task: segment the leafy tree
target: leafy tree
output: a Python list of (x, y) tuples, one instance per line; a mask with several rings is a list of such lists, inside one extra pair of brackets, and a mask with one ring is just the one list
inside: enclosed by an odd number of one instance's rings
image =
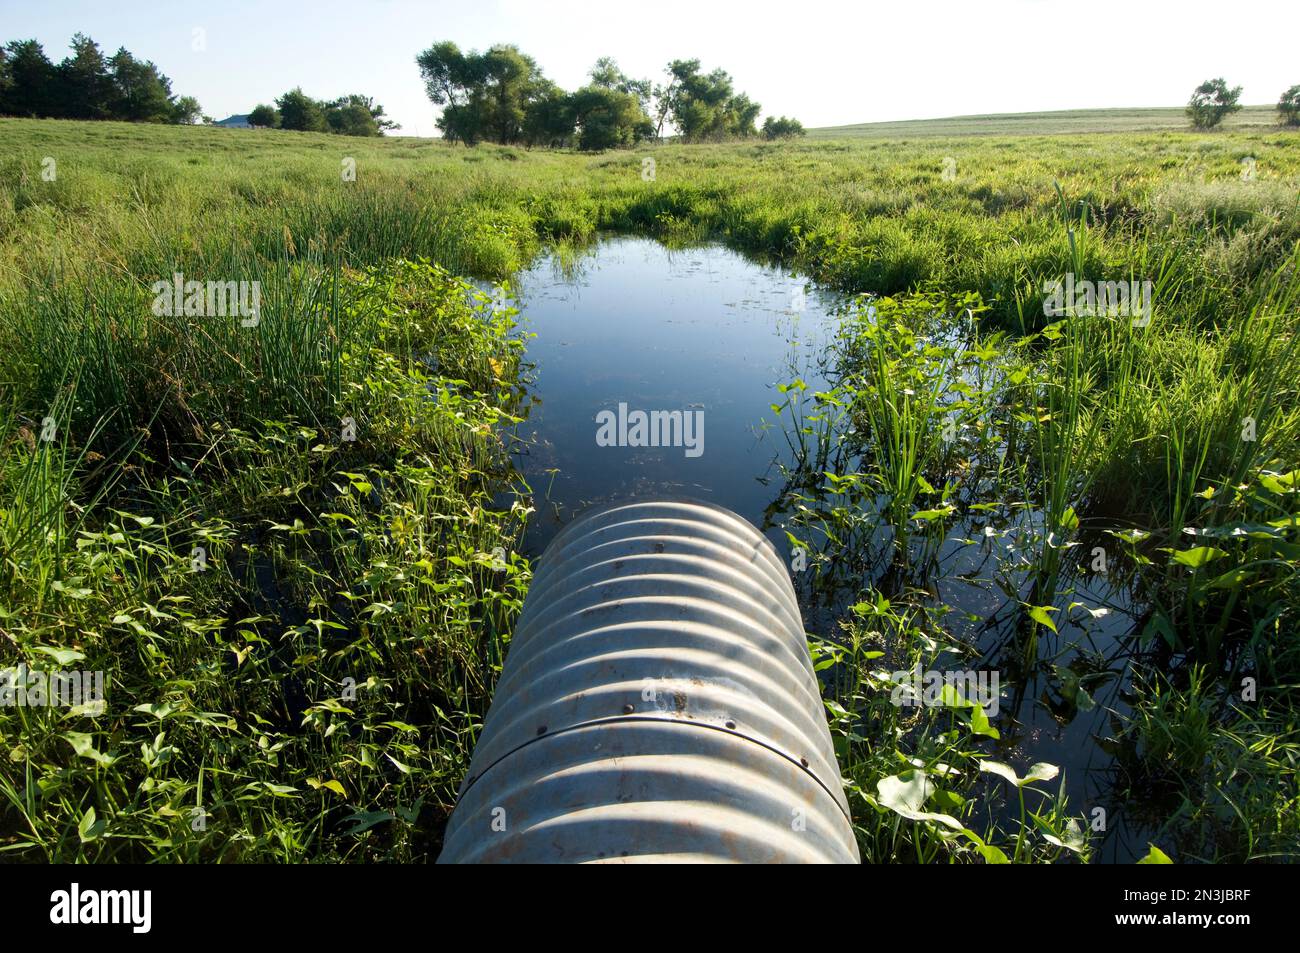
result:
[[(470, 93), (479, 81), (470, 62), (454, 42), (444, 41), (435, 44), (417, 56), (416, 61), (425, 84), (427, 94), (435, 105), (463, 106), (467, 103)], [(476, 54), (470, 55), (477, 60)]]
[(761, 130), (763, 137), (770, 140), (794, 138), (805, 135), (804, 127), (797, 119), (789, 118), (783, 116), (779, 117), (767, 116)]
[(289, 130), (317, 132), (327, 132), (330, 128), (326, 120), (324, 110), (319, 102), (306, 95), (299, 86), (279, 97), (276, 102), (281, 119), (281, 128)]
[(662, 86), (626, 75), (612, 57), (600, 57), (593, 66), (588, 85), (567, 96), (545, 77), (535, 61), (514, 46), (497, 45), (482, 53), (461, 51), (455, 43), (441, 40), (415, 57), (431, 103), (443, 107), (437, 125), (447, 139), (471, 145), (483, 140), (555, 147), (576, 143), (584, 151), (614, 148), (659, 135), (669, 117), (687, 142), (758, 135), (756, 124), (761, 106), (733, 88), (731, 77), (722, 69), (702, 75), (699, 60), (674, 60), (666, 70), (668, 82)]
[(0, 113), (38, 117), (63, 117), (77, 119), (110, 119), (166, 123), (195, 122), (201, 114), (198, 103), (190, 96), (179, 100), (171, 92), (171, 81), (150, 61), (137, 59), (123, 47), (107, 60), (94, 40), (78, 32), (71, 40), (71, 54), (55, 67), (46, 56), (40, 44), (33, 40), (9, 42), (0, 52)]
[(400, 128), (398, 124), (386, 118), (384, 109), (370, 97), (359, 94), (349, 94), (330, 101), (320, 101), (307, 96), (298, 86), (275, 101), (279, 109), (266, 105), (258, 105), (249, 115), (249, 123), (258, 127), (324, 132), (353, 136), (382, 136), (385, 130)]
[(726, 100), (731, 94), (731, 84), (725, 74), (706, 77), (700, 74), (700, 60), (673, 60), (666, 69), (669, 78), (668, 111), (682, 138), (688, 141), (696, 141), (721, 134), (721, 110)]
[(624, 78), (622, 73), (614, 59), (607, 56), (598, 59), (589, 74), (592, 86), (604, 89), (616, 89)]
[(592, 85), (573, 93), (571, 98), (573, 113), (578, 130), (578, 146), (586, 152), (626, 146), (653, 135), (653, 124), (642, 108), (641, 103), (634, 93)]
[(113, 118), (131, 121), (156, 122), (174, 122), (176, 118), (170, 80), (160, 72), (152, 62), (138, 60), (124, 48), (120, 48), (109, 61), (114, 92), (111, 109)]
[(571, 145), (575, 136), (576, 120), (573, 98), (552, 82), (530, 102), (525, 115), (523, 134), (526, 144), (553, 148), (561, 148)]
[(487, 131), (485, 126), (483, 110), (476, 104), (468, 103), (457, 105), (446, 105), (436, 124), (450, 142), (460, 142), (468, 146), (473, 146), (486, 137)]
[(634, 79), (623, 73), (614, 59), (610, 57), (601, 57), (596, 62), (589, 74), (591, 82), (590, 86), (635, 95), (642, 111), (648, 114), (651, 98), (653, 94), (653, 85), (649, 79)]
[(252, 126), (266, 128), (279, 128), (281, 121), (280, 113), (271, 105), (260, 104), (248, 114), (248, 121)]
[(437, 126), (448, 139), (472, 145), (484, 138), (503, 144), (526, 141), (525, 126), (530, 107), (539, 100), (553, 98), (553, 84), (546, 80), (535, 61), (512, 45), (495, 45), (483, 53), (462, 53), (453, 42), (439, 42), (419, 54), (416, 59), (430, 99), (433, 103), (444, 107)]
[(1195, 129), (1209, 129), (1218, 125), (1224, 117), (1243, 108), (1238, 103), (1242, 89), (1240, 86), (1230, 89), (1223, 78), (1208, 80), (1196, 88), (1186, 108), (1186, 113)]
[(370, 114), (378, 131), (374, 134), (382, 135), (387, 131), (400, 129), (402, 125), (386, 117), (384, 108), (370, 97), (355, 94), (346, 98), (365, 108)]
[(484, 116), (481, 108), (474, 100), (481, 97), (485, 83), (481, 59), (477, 53), (463, 54), (454, 42), (442, 40), (416, 56), (416, 61), (426, 88), (426, 93), (434, 104), (445, 107), (436, 124), (447, 139), (470, 145), (476, 144), (484, 135)]
[(178, 124), (196, 124), (202, 121), (202, 110), (198, 100), (190, 95), (177, 99), (173, 107), (173, 117), (171, 121)]
[(668, 84), (660, 88), (660, 102), (659, 131), (665, 116), (670, 116), (679, 133), (685, 141), (692, 142), (756, 135), (755, 122), (762, 107), (744, 94), (734, 92), (731, 76), (719, 68), (706, 75), (700, 72), (700, 60), (673, 60), (667, 67)]
[(1283, 93), (1277, 105), (1277, 110), (1279, 114), (1279, 120), (1287, 125), (1294, 126), (1300, 126), (1300, 84), (1290, 88)]
[(339, 134), (353, 136), (377, 136), (381, 133), (371, 114), (363, 105), (345, 98), (325, 105), (324, 115), (330, 131)]
[(57, 69), (58, 94), (60, 101), (60, 113), (64, 116), (77, 119), (100, 119), (111, 118), (114, 90), (107, 60), (96, 42), (78, 32), (71, 41), (72, 55), (64, 60)]
[(44, 52), (42, 45), (35, 40), (11, 41), (5, 48), (7, 79), (5, 98), (0, 110), (11, 115), (38, 117), (56, 116), (58, 104), (54, 95), (56, 69)]
[(480, 101), (485, 111), (484, 125), (496, 143), (505, 144), (521, 141), (523, 123), (529, 102), (546, 92), (546, 83), (536, 62), (513, 46), (494, 46), (483, 55), (485, 86)]
[(653, 97), (656, 103), (653, 118), (655, 126), (655, 138), (662, 138), (664, 125), (671, 114), (677, 93), (677, 77), (668, 69), (667, 74), (670, 80), (665, 84), (656, 84), (653, 89)]
[(761, 110), (760, 104), (751, 100), (746, 94), (741, 93), (732, 96), (728, 101), (724, 110), (726, 134), (742, 138), (748, 138), (757, 135), (756, 123), (757, 117)]
[(344, 135), (359, 136), (381, 136), (386, 129), (401, 128), (397, 124), (385, 118), (383, 107), (375, 103), (373, 98), (357, 94), (352, 94), (321, 105), (330, 131)]

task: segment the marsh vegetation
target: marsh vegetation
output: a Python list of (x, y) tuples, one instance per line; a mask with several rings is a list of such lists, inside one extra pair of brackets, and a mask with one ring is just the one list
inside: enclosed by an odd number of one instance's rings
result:
[[(1300, 837), (1298, 680), (1300, 410), (1296, 410), (1300, 144), (1284, 131), (670, 145), (592, 154), (252, 131), (0, 119), (0, 665), (104, 671), (107, 710), (0, 707), (0, 852), (27, 860), (422, 860), (434, 857), (529, 579), (525, 534), (542, 488), (523, 483), (509, 451), (528, 404), (527, 340), (516, 313), (481, 283), (508, 282), (546, 250), (573, 257), (606, 231), (682, 245), (710, 241), (801, 274), (847, 301), (815, 386), (792, 374), (752, 422), (786, 449), (770, 494), (769, 528), (811, 560), (797, 579), (819, 621), (813, 644), (864, 858), (876, 861), (1126, 859), (1154, 844), (1176, 860), (1293, 860)], [(937, 707), (893, 705), (891, 670), (998, 668), (1012, 692), (994, 720), (956, 694)], [(172, 276), (261, 283), (258, 321), (153, 311), (151, 286)], [(1096, 281), (1152, 281), (1150, 322), (1108, 312), (1047, 317), (1044, 287), (1068, 274)], [(1021, 764), (1014, 744), (1026, 726), (1107, 749), (1107, 785), (1070, 791), (1073, 763)]]

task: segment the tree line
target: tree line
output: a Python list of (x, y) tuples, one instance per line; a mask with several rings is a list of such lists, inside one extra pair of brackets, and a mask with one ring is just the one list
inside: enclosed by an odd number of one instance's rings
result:
[(173, 95), (170, 81), (152, 61), (138, 59), (123, 47), (107, 58), (94, 40), (79, 32), (71, 40), (71, 54), (58, 64), (53, 63), (36, 40), (11, 41), (0, 47), (0, 114), (36, 118), (103, 119), (165, 123), (195, 123), (201, 120), (201, 108), (195, 97)]
[(399, 129), (400, 125), (386, 118), (382, 106), (374, 102), (373, 98), (358, 94), (352, 94), (333, 100), (316, 100), (307, 96), (299, 86), (275, 100), (275, 106), (257, 105), (247, 118), (253, 126), (312, 132), (327, 132), (355, 136), (382, 136), (386, 130)]
[[(27, 117), (193, 124), (212, 119), (203, 115), (195, 97), (174, 95), (171, 82), (152, 61), (140, 60), (123, 47), (109, 58), (91, 38), (78, 32), (71, 41), (71, 54), (58, 64), (52, 63), (37, 40), (11, 41), (0, 47), (0, 115)], [(258, 106), (249, 117), (251, 125), (375, 137), (400, 126), (385, 117), (383, 108), (367, 96), (352, 94), (332, 100), (312, 100), (299, 87), (280, 96), (275, 106)]]
[[(1195, 129), (1211, 129), (1218, 125), (1227, 115), (1239, 111), (1242, 107), (1239, 102), (1242, 91), (1242, 86), (1230, 88), (1222, 77), (1202, 82), (1193, 92), (1186, 109), (1186, 114)], [(1290, 126), (1300, 126), (1300, 85), (1296, 85), (1283, 92), (1276, 106), (1280, 123)]]
[(576, 147), (585, 151), (603, 150), (661, 137), (669, 120), (685, 142), (697, 142), (756, 137), (787, 138), (805, 133), (798, 120), (769, 116), (760, 131), (755, 124), (762, 106), (734, 88), (732, 77), (720, 68), (704, 74), (699, 59), (670, 61), (662, 84), (624, 74), (614, 59), (602, 56), (589, 73), (588, 84), (568, 93), (546, 77), (534, 59), (513, 45), (496, 45), (483, 52), (462, 52), (454, 42), (443, 40), (416, 56), (429, 99), (443, 110), (436, 124), (447, 140), (472, 145), (482, 141), (550, 147)]

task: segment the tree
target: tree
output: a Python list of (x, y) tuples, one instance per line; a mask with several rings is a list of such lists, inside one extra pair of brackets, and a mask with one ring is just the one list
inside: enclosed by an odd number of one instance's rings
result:
[(280, 128), (301, 131), (329, 132), (348, 136), (382, 136), (385, 130), (400, 128), (398, 124), (386, 118), (382, 105), (377, 104), (372, 97), (359, 94), (349, 94), (330, 101), (320, 101), (306, 95), (299, 86), (276, 99), (277, 109), (264, 104), (256, 107), (249, 113), (248, 120), (251, 125), (264, 128)]
[(653, 93), (653, 87), (650, 79), (634, 79), (623, 73), (614, 59), (606, 56), (598, 59), (589, 74), (591, 82), (590, 86), (630, 94), (635, 96), (642, 111), (648, 114), (650, 101)]
[(725, 109), (725, 127), (727, 135), (743, 138), (753, 137), (758, 133), (755, 125), (757, 117), (761, 110), (760, 104), (751, 100), (746, 94), (741, 93), (733, 96), (728, 100)]
[(624, 77), (615, 60), (607, 55), (598, 59), (589, 74), (592, 86), (604, 89), (616, 89)]
[(260, 104), (248, 114), (248, 121), (252, 126), (264, 128), (279, 128), (281, 123), (280, 113), (271, 105)]
[(467, 103), (458, 105), (446, 105), (436, 124), (439, 129), (449, 141), (462, 143), (468, 146), (473, 146), (486, 137), (483, 112), (476, 104)]
[(1294, 126), (1300, 126), (1300, 84), (1290, 88), (1282, 94), (1277, 106), (1280, 121), (1287, 125)]
[(481, 59), (476, 53), (462, 54), (455, 42), (441, 41), (417, 55), (416, 59), (428, 96), (433, 104), (445, 107), (436, 124), (447, 139), (470, 145), (475, 145), (484, 134), (483, 114), (479, 107), (470, 101), (480, 95), (484, 84)]
[(396, 123), (384, 118), (384, 110), (382, 106), (375, 103), (373, 98), (357, 94), (351, 94), (321, 105), (327, 124), (331, 132), (354, 136), (381, 136), (386, 129), (401, 128)]
[(595, 151), (631, 145), (640, 140), (653, 135), (653, 124), (642, 108), (640, 101), (635, 94), (595, 85), (591, 85), (574, 93), (571, 98), (573, 115), (577, 126), (579, 148), (585, 151)]
[(136, 60), (125, 48), (120, 48), (109, 61), (113, 88), (111, 111), (112, 118), (132, 121), (155, 122), (175, 122), (176, 118), (170, 81), (151, 61)]
[(755, 121), (762, 107), (744, 94), (734, 92), (730, 75), (719, 68), (706, 75), (700, 72), (700, 60), (673, 60), (666, 69), (670, 82), (658, 90), (660, 97), (659, 132), (665, 116), (670, 116), (679, 133), (686, 142), (718, 140), (730, 137), (748, 137), (756, 134)]
[(559, 147), (576, 143), (583, 151), (615, 148), (660, 135), (669, 117), (687, 142), (757, 136), (756, 122), (762, 106), (733, 89), (731, 77), (721, 69), (702, 75), (699, 60), (677, 60), (668, 64), (664, 86), (627, 76), (612, 57), (600, 57), (590, 71), (590, 84), (567, 96), (545, 77), (534, 60), (512, 45), (497, 45), (484, 52), (462, 52), (454, 42), (441, 40), (415, 57), (431, 103), (442, 108), (437, 125), (447, 139), (473, 145), (482, 140)]
[(377, 136), (381, 134), (370, 112), (362, 105), (346, 97), (326, 104), (324, 110), (326, 121), (330, 131), (339, 134), (353, 136)]
[(530, 102), (525, 115), (523, 134), (527, 145), (554, 148), (562, 148), (571, 145), (575, 135), (576, 121), (573, 99), (552, 82)]
[(529, 102), (546, 91), (546, 82), (536, 62), (513, 46), (494, 46), (483, 55), (485, 85), (480, 102), (485, 110), (484, 126), (495, 141), (503, 145), (520, 141), (524, 119)]
[(805, 135), (805, 131), (802, 125), (797, 119), (789, 118), (783, 116), (779, 117), (767, 116), (761, 129), (763, 137), (770, 140), (781, 139), (788, 139)]
[(44, 52), (42, 45), (35, 40), (11, 41), (5, 48), (7, 75), (7, 88), (1, 110), (6, 114), (33, 117), (58, 116), (57, 103), (54, 94), (55, 68)]
[(400, 129), (402, 125), (386, 117), (384, 108), (370, 97), (355, 94), (347, 98), (357, 104), (362, 106), (369, 112), (377, 130), (376, 135), (382, 135), (387, 131)]
[(61, 115), (79, 119), (104, 119), (110, 117), (114, 92), (112, 78), (109, 73), (108, 64), (97, 43), (83, 34), (77, 33), (71, 41), (72, 55), (64, 60), (57, 69), (58, 94)]
[(474, 75), (470, 64), (454, 42), (444, 41), (435, 44), (417, 56), (416, 61), (425, 84), (427, 95), (435, 105), (461, 106), (466, 104), (470, 89), (476, 85), (478, 78)]
[(1186, 108), (1186, 113), (1195, 129), (1210, 129), (1218, 125), (1226, 115), (1241, 110), (1238, 101), (1242, 90), (1240, 86), (1229, 89), (1223, 78), (1208, 80), (1196, 88)]
[(483, 53), (462, 53), (454, 43), (445, 41), (434, 44), (416, 57), (430, 101), (444, 108), (437, 125), (448, 139), (472, 145), (484, 138), (503, 144), (525, 141), (525, 125), (531, 106), (540, 100), (552, 98), (553, 84), (546, 80), (535, 61), (512, 45), (495, 45)]
[(198, 124), (202, 118), (202, 109), (197, 99), (191, 96), (186, 96), (178, 98), (173, 106), (173, 117), (171, 121), (178, 124)]
[(321, 104), (306, 95), (300, 87), (296, 87), (276, 100), (281, 119), (281, 128), (289, 130), (317, 132), (328, 132), (329, 127)]
[(178, 100), (171, 92), (171, 81), (150, 61), (137, 59), (123, 47), (107, 60), (96, 42), (80, 32), (72, 37), (71, 54), (55, 67), (47, 58), (40, 44), (33, 40), (10, 42), (0, 50), (0, 114), (81, 119), (108, 119), (167, 123), (196, 122), (201, 115), (199, 104), (190, 96)]
[(671, 113), (677, 92), (677, 77), (668, 69), (669, 82), (665, 84), (656, 84), (653, 89), (653, 96), (656, 104), (653, 118), (655, 125), (655, 138), (662, 138), (664, 124)]

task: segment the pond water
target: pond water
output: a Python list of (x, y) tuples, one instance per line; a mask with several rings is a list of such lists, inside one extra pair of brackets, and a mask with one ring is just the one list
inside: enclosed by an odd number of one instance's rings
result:
[[(607, 238), (576, 258), (545, 256), (514, 280), (523, 330), (533, 335), (527, 348), (532, 406), (516, 433), (515, 464), (532, 489), (536, 508), (523, 545), (534, 560), (563, 525), (590, 506), (621, 499), (684, 496), (721, 503), (762, 529), (788, 561), (791, 549), (782, 529), (784, 472), (795, 461), (786, 433), (790, 417), (779, 418), (771, 406), (786, 401), (776, 386), (801, 377), (811, 393), (828, 387), (822, 363), (844, 301), (777, 267), (756, 263), (718, 245), (671, 249), (649, 239)], [(1123, 593), (1111, 591), (1099, 580), (1077, 579), (1061, 602), (1060, 635), (1045, 639), (1030, 670), (1007, 661), (1015, 605), (997, 549), (1012, 544), (982, 535), (983, 526), (956, 526), (940, 545), (931, 594), (956, 610), (948, 629), (978, 650), (981, 668), (1002, 670), (999, 757), (1023, 772), (1037, 760), (1061, 766), (1072, 815), (1088, 815), (1099, 805), (1107, 811), (1107, 834), (1093, 840), (1099, 861), (1130, 860), (1145, 834), (1108, 795), (1112, 771), (1109, 718), (1126, 710), (1119, 692), (1125, 681), (1122, 660), (1113, 679), (1099, 680), (1086, 708), (1060, 700), (1060, 673), (1114, 665), (1132, 621)], [(634, 412), (680, 412), (682, 425), (672, 446), (638, 446)], [(816, 597), (796, 578), (808, 632), (831, 638), (847, 603)], [(1067, 621), (1070, 600), (1110, 608), (1104, 620)]]
[[(562, 525), (589, 506), (629, 498), (683, 496), (720, 503), (759, 526), (780, 484), (777, 463), (785, 444), (779, 428), (763, 429), (775, 416), (769, 405), (781, 401), (775, 385), (791, 380), (793, 370), (808, 375), (810, 386), (825, 386), (815, 367), (833, 328), (834, 297), (819, 293), (781, 269), (755, 264), (718, 245), (674, 250), (647, 239), (613, 238), (598, 244), (587, 257), (564, 265), (548, 256), (515, 280), (524, 329), (532, 334), (526, 357), (532, 367), (534, 403), (519, 436), (523, 439), (515, 463), (534, 491), (537, 509), (525, 543), (529, 555), (537, 556)], [(683, 413), (680, 446), (631, 446), (637, 436), (629, 426), (625, 445), (617, 445), (620, 403), (627, 418), (635, 411)], [(611, 415), (615, 445), (598, 445), (598, 414)]]

